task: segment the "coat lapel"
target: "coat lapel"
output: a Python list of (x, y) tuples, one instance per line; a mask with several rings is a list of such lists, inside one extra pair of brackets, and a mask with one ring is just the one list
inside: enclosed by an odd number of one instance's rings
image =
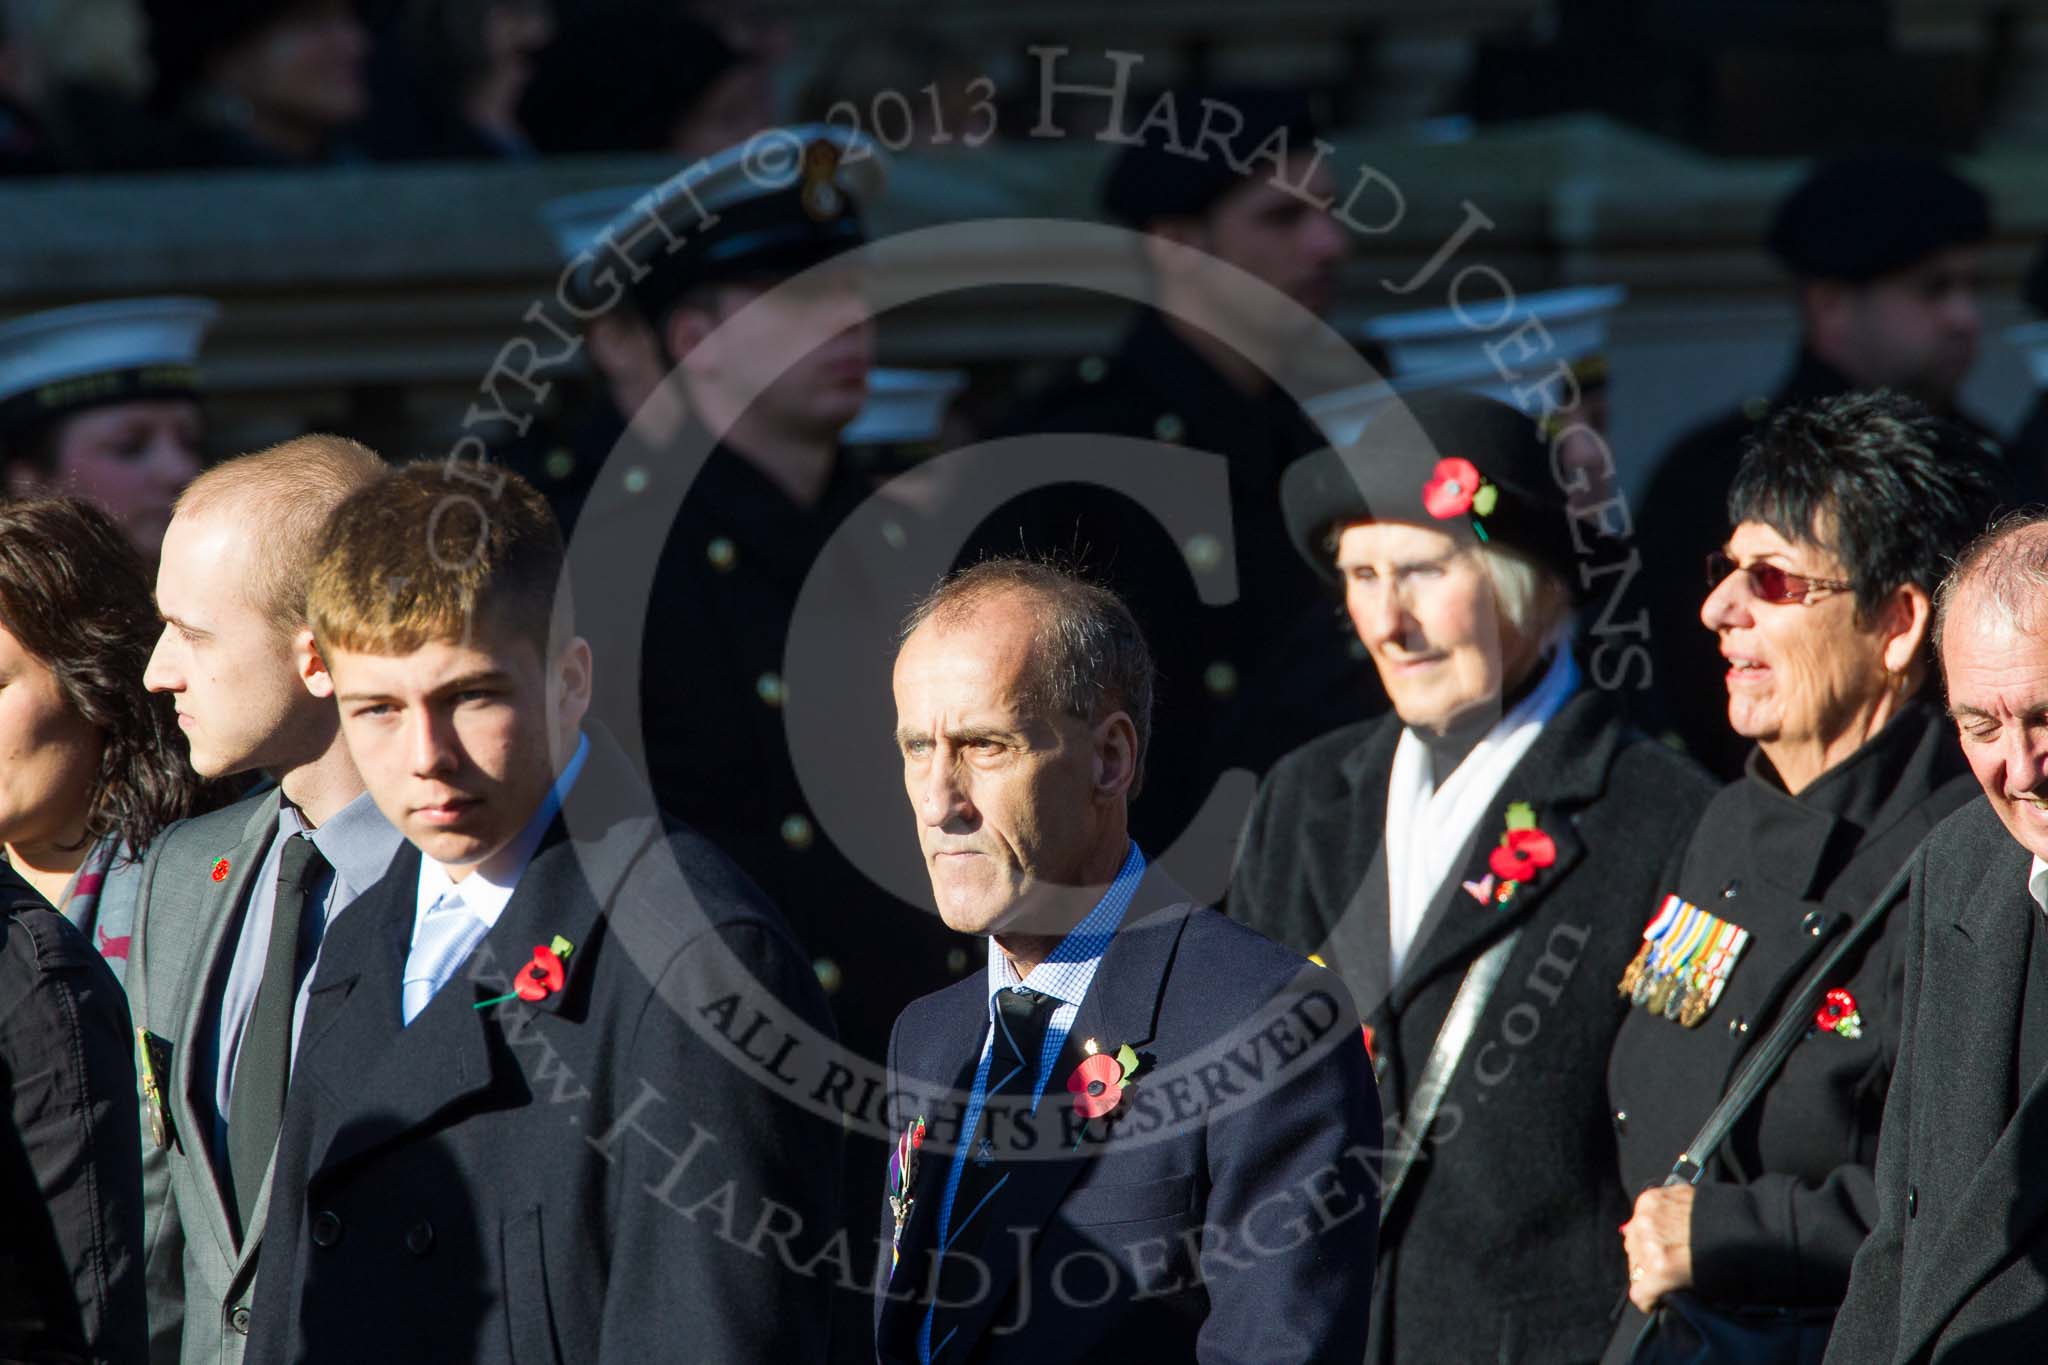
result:
[[(1439, 889), (1399, 981), (1393, 984), (1388, 1006), (1398, 1016), (1431, 980), (1449, 970), (1461, 970), (1510, 928), (1526, 920), (1584, 857), (1584, 846), (1574, 826), (1575, 813), (1601, 793), (1618, 739), (1616, 728), (1603, 725), (1605, 702), (1596, 691), (1583, 690), (1568, 701), (1502, 785), (1489, 818), (1480, 825), (1471, 851), (1455, 879)], [(1500, 881), (1488, 864), (1505, 831), (1507, 807), (1518, 800), (1533, 806), (1538, 826), (1555, 844), (1555, 862), (1521, 882), (1505, 904), (1495, 898)], [(1467, 882), (1488, 894), (1484, 904), (1464, 887)]]
[[(499, 1011), (580, 1016), (593, 961), (610, 935), (600, 913), (660, 826), (633, 799), (646, 794), (608, 738), (593, 733), (592, 750), (563, 815), (556, 817), (495, 926), (408, 1027), (402, 1020), (402, 977), (416, 911), (420, 855), (406, 847), (371, 895), (350, 908), (356, 929), (346, 954), (322, 965), (316, 995), (324, 1022), (317, 1040), (301, 1039), (305, 1066), (341, 1104), (341, 1121), (315, 1137), (313, 1172), (344, 1163), (433, 1122), (437, 1116), (491, 1088), (500, 1077), (493, 1061), (493, 1033), (504, 1030)], [(514, 1000), (481, 1010), (477, 1003), (510, 992), (513, 975), (558, 935), (571, 942), (563, 989), (533, 1003)], [(637, 915), (621, 929), (635, 941), (656, 928)], [(531, 1098), (512, 1075), (507, 1104)]]
[(1363, 1017), (1371, 1018), (1387, 1000), (1389, 988), (1388, 883), (1383, 836), (1386, 812), (1387, 776), (1400, 732), (1398, 721), (1376, 726), (1365, 741), (1344, 758), (1339, 768), (1352, 793), (1349, 800), (1320, 806), (1301, 832), (1302, 846), (1341, 852), (1341, 857), (1304, 863), (1304, 874), (1317, 883), (1309, 888), (1313, 903), (1335, 918), (1322, 926), (1320, 957), (1344, 982)]
[[(1049, 1077), (1036, 1112), (1038, 1133), (1056, 1148), (1064, 1147), (1072, 1099), (1065, 1081), (1085, 1056), (1085, 1041), (1092, 1038), (1110, 1052), (1126, 1042), (1141, 1053), (1154, 1041), (1168, 966), (1191, 907), (1181, 889), (1155, 866), (1141, 882), (1125, 922), (1107, 950)], [(979, 1249), (989, 1274), (987, 1289), (971, 1305), (944, 1317), (934, 1340), (934, 1362), (968, 1359), (1011, 1291), (1044, 1227), (1083, 1168), (1093, 1159), (1095, 1144), (1085, 1135), (1073, 1151), (1018, 1162), (984, 1214), (992, 1230)], [(944, 1352), (938, 1350), (943, 1333), (950, 1333)]]
[(1914, 1116), (1915, 1148), (1935, 1153), (1939, 1168), (1969, 1173), (1956, 1206), (1942, 1213), (1942, 1226), (1932, 1247), (1914, 1261), (1917, 1271), (1903, 1287), (1901, 1358), (1911, 1358), (1940, 1331), (1961, 1303), (1996, 1270), (2048, 1209), (2048, 1185), (2037, 1170), (2041, 1125), (2048, 1120), (2048, 1089), (2035, 1077), (2016, 1109), (2012, 1109), (2022, 1002), (2028, 984), (2030, 916), (2042, 913), (2024, 890), (2024, 862), (2000, 857), (1947, 930), (1947, 962), (1930, 958), (1925, 979), (1951, 981), (1963, 986), (1943, 993), (1944, 1030), (1956, 1039), (1953, 1054), (1972, 1064), (1942, 1072), (1931, 1092), (1934, 1101)]
[(212, 859), (202, 868), (178, 869), (179, 875), (208, 877), (200, 891), (195, 916), (207, 927), (184, 984), (187, 994), (179, 1021), (170, 1100), (176, 1132), (189, 1160), (211, 1182), (203, 1221), (212, 1231), (223, 1263), (238, 1264), (242, 1248), (257, 1244), (261, 1212), (238, 1247), (221, 1189), (221, 1172), (213, 1149), (215, 1129), (214, 1076), (198, 1063), (214, 1051), (209, 1032), (218, 1032), (217, 1006), (258, 870), (277, 827), (280, 797), (275, 790), (253, 810), (237, 844), (216, 854), (229, 862), (225, 878), (212, 882)]

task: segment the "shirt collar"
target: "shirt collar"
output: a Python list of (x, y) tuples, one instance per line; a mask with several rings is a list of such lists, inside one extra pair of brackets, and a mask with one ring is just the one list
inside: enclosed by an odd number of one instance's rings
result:
[(478, 918), (493, 926), (512, 896), (519, 881), (580, 774), (590, 748), (587, 736), (580, 736), (578, 748), (520, 834), (507, 845), (476, 866), (459, 882), (451, 877), (447, 867), (429, 858), (422, 858), (417, 907), (422, 916), (449, 889), (458, 888), (463, 905)]
[(2048, 861), (2044, 861), (2039, 855), (2035, 855), (2031, 861), (2027, 884), (2030, 895), (2044, 911), (2048, 911)]
[(992, 1012), (997, 991), (1022, 985), (1075, 1007), (1080, 1006), (1102, 956), (1115, 935), (1148, 864), (1135, 842), (1131, 842), (1121, 868), (1094, 908), (1065, 935), (1048, 956), (1020, 981), (1011, 962), (992, 937), (989, 942), (987, 989), (989, 1005)]
[(280, 802), (279, 838), (304, 833), (349, 888), (361, 892), (382, 878), (403, 840), (398, 831), (386, 820), (368, 793), (360, 793), (318, 828), (308, 829), (300, 812), (288, 802)]

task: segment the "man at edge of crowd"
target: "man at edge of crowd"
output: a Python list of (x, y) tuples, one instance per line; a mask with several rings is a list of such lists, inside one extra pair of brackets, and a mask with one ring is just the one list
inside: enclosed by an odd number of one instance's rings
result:
[(2048, 1299), (2041, 1268), (2048, 1253), (2048, 1187), (2039, 1176), (2048, 1152), (2048, 815), (2048, 613), (2048, 516), (2038, 511), (2007, 518), (1966, 550), (1936, 596), (1934, 638), (1964, 755), (1984, 794), (1934, 829), (1915, 856), (1910, 894), (1901, 1056), (1888, 1096), (1876, 1166), (1878, 1221), (1857, 1254), (1826, 1358), (1835, 1365), (1932, 1360), (2002, 1362), (2036, 1357)]

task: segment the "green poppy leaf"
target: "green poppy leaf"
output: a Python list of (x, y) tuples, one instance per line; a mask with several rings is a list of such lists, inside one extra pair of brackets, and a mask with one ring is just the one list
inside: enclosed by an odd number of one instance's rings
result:
[(1517, 801), (1508, 806), (1506, 814), (1506, 824), (1509, 830), (1535, 829), (1537, 825), (1536, 817), (1532, 806), (1528, 802)]
[(1495, 509), (1498, 499), (1498, 488), (1489, 481), (1481, 485), (1474, 495), (1471, 506), (1474, 513), (1481, 517), (1489, 516)]

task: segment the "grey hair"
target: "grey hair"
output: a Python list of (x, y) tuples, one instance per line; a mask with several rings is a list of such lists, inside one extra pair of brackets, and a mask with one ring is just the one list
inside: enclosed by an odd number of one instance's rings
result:
[(1134, 774), (1128, 797), (1135, 799), (1143, 788), (1151, 735), (1156, 672), (1150, 648), (1134, 616), (1118, 594), (1052, 561), (1015, 557), (993, 557), (948, 575), (910, 609), (898, 628), (898, 648), (928, 621), (953, 626), (969, 621), (978, 607), (1008, 591), (1028, 594), (1042, 604), (1034, 634), (1033, 671), (1024, 700), (1030, 706), (1094, 724), (1120, 710), (1130, 717), (1135, 733)]
[(2048, 528), (2048, 509), (2033, 506), (2002, 517), (1964, 549), (1933, 594), (1931, 642), (1939, 659), (1946, 622), (1956, 599), (1967, 587), (1979, 588), (2009, 621), (2030, 634), (2035, 630), (2041, 604), (2048, 599)]
[(1545, 651), (1568, 642), (1572, 629), (1571, 594), (1555, 573), (1531, 558), (1510, 547), (1494, 542), (1476, 545), (1478, 558), (1492, 585), (1499, 614), (1523, 639), (1537, 641)]

